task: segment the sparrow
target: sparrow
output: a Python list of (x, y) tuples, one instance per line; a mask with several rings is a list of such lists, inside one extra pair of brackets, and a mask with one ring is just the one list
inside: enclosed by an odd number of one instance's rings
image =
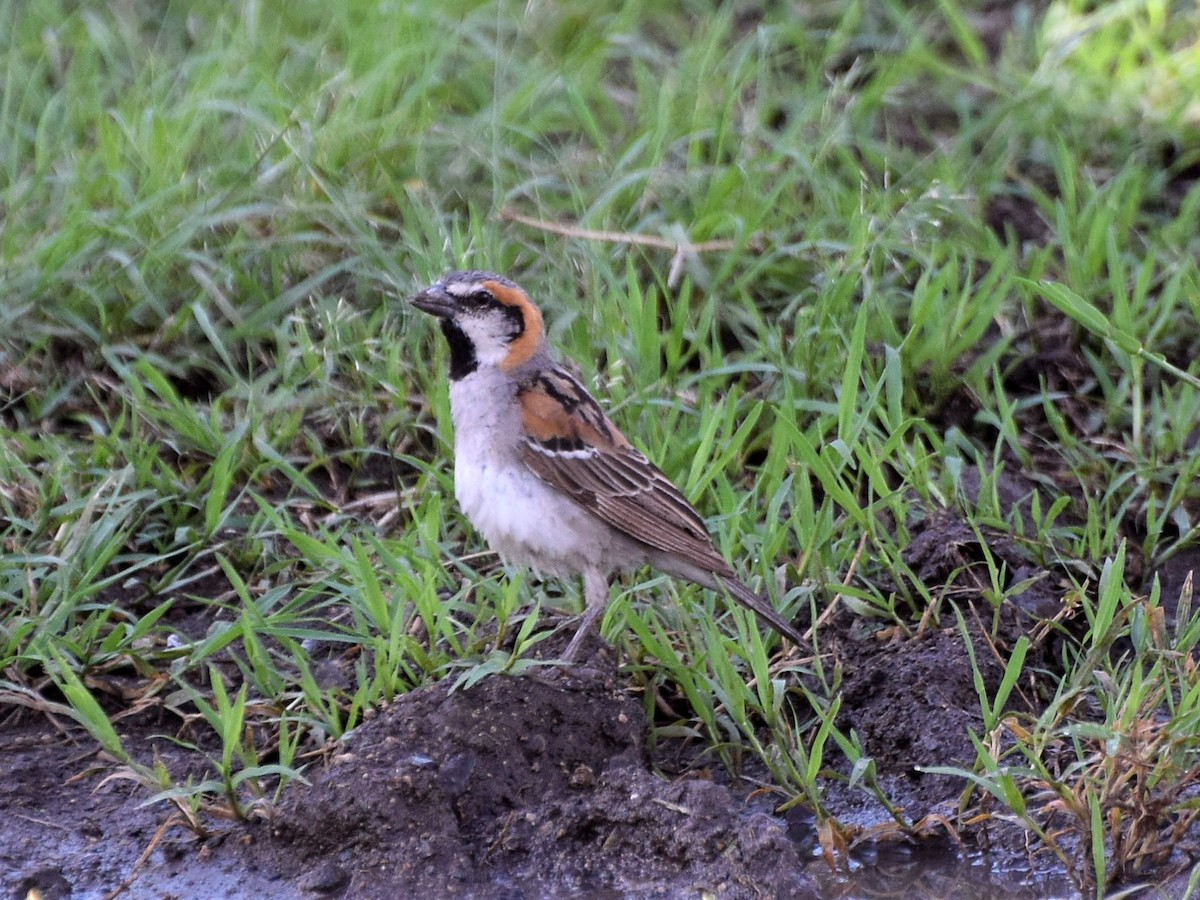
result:
[(609, 600), (609, 576), (618, 572), (648, 566), (715, 591), (723, 590), (799, 647), (806, 643), (798, 631), (763, 598), (739, 580), (732, 566), (716, 551), (702, 518), (672, 482), (620, 432), (580, 381), (555, 360), (547, 340), (542, 314), (524, 290), (508, 278), (486, 271), (452, 271), (411, 299), (415, 308), (437, 317), (449, 348), (449, 394), (454, 434), (454, 476), (456, 500), (470, 522), (506, 563), (527, 566), (537, 574), (564, 577), (582, 575), (586, 605), (581, 621), (562, 659), (570, 663)]

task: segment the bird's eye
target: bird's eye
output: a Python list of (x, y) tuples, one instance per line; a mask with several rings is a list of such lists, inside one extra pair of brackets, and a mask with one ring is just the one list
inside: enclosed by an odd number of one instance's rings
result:
[(490, 304), (494, 302), (494, 298), (491, 293), (482, 289), (471, 292), (467, 297), (467, 302), (473, 306), (482, 307)]

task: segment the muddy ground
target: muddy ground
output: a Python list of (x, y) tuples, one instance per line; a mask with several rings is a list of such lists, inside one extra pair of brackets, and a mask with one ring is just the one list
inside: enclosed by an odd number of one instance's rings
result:
[[(30, 714), (3, 729), (0, 762), (10, 775), (0, 786), (5, 827), (0, 859), (10, 897), (103, 897), (122, 889), (130, 897), (545, 897), (760, 897), (895, 896), (920, 886), (922, 896), (961, 896), (966, 883), (975, 897), (1045, 896), (1048, 888), (1067, 890), (1070, 883), (1023, 850), (985, 857), (935, 827), (925, 839), (860, 846), (852, 872), (831, 870), (821, 857), (812, 814), (801, 808), (779, 817), (772, 812), (780, 797), (711, 769), (699, 755), (679, 771), (680, 749), (672, 748), (672, 772), (659, 772), (645, 745), (650, 722), (622, 679), (612, 651), (598, 647), (588, 664), (573, 672), (534, 677), (494, 677), (457, 692), (444, 683), (412, 692), (381, 711), (307, 771), (312, 786), (293, 785), (270, 821), (221, 825), (204, 839), (179, 826), (158, 834), (170, 811), (164, 804), (142, 806), (148, 792), (125, 781), (103, 781), (115, 769), (85, 736)], [(848, 637), (838, 651), (847, 667), (845, 725), (857, 728), (887, 776), (891, 790), (914, 821), (929, 813), (951, 816), (962, 784), (914, 772), (914, 764), (973, 759), (964, 727), (978, 701), (956, 637), (936, 630), (917, 640), (880, 643), (877, 636)], [(148, 761), (156, 751), (172, 768), (192, 759), (159, 735), (170, 724), (144, 722), (124, 734)], [(832, 810), (863, 827), (886, 822), (882, 809), (860, 793), (833, 791)]]
[[(1065, 897), (1077, 895), (1060, 864), (997, 822), (982, 830), (951, 829), (963, 781), (919, 772), (920, 765), (971, 764), (975, 755), (966, 732), (981, 725), (972, 671), (958, 627), (931, 627), (911, 636), (869, 630), (845, 613), (823, 649), (845, 670), (840, 727), (855, 730), (879, 768), (880, 782), (911, 823), (926, 820), (920, 834), (902, 835), (877, 801), (832, 779), (827, 783), (829, 811), (862, 840), (837, 870), (822, 859), (814, 815), (802, 806), (776, 815), (780, 795), (760, 788), (761, 771), (736, 780), (695, 747), (663, 745), (655, 758), (646, 748), (650, 723), (611, 649), (596, 645), (588, 662), (577, 669), (518, 677), (496, 676), (456, 691), (446, 682), (404, 695), (308, 764), (309, 786), (293, 784), (268, 820), (215, 823), (204, 837), (170, 821), (168, 804), (145, 805), (147, 789), (109, 776), (120, 769), (69, 723), (41, 712), (8, 712), (0, 734), (1, 869), (5, 895), (18, 898), (181, 897), (586, 897)], [(1051, 572), (1003, 610), (999, 630), (981, 629), (969, 574), (983, 554), (975, 532), (958, 519), (931, 520), (909, 548), (911, 570), (931, 581), (959, 572), (960, 602), (989, 691), (998, 685), (1002, 667), (989, 648), (1029, 633), (1059, 589)], [(197, 759), (167, 739), (181, 724), (160, 711), (156, 717), (120, 720), (127, 746), (148, 763), (156, 754), (179, 778)], [(988, 549), (1002, 558), (1017, 551), (1000, 535)], [(1043, 641), (1034, 652), (1054, 656)], [(1179, 896), (1173, 885), (1159, 895)]]

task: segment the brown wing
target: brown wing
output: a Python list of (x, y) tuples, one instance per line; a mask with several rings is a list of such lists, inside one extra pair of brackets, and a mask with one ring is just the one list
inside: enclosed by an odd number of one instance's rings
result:
[[(655, 549), (674, 555), (680, 561), (717, 578), (711, 583), (701, 577), (698, 582), (713, 587), (721, 583), (736, 601), (748, 608), (799, 647), (808, 646), (804, 637), (766, 601), (738, 579), (729, 563), (716, 552), (704, 524), (694, 508), (660, 470), (626, 440), (577, 380), (557, 367), (540, 373), (518, 391), (525, 436), (521, 458), (539, 478), (567, 494), (604, 522)], [(683, 576), (696, 581), (695, 572)]]
[(665, 475), (621, 434), (579, 382), (563, 370), (557, 368), (540, 373), (518, 392), (526, 439), (521, 456), (528, 467), (544, 481), (561, 490), (607, 524), (660, 551), (676, 554), (686, 561), (715, 574), (732, 573), (726, 561), (716, 553), (704, 523), (693, 507)]

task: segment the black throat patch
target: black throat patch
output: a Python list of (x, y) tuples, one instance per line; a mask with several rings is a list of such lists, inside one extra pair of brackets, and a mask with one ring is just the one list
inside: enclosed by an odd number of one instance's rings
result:
[(440, 323), (442, 331), (447, 341), (450, 352), (450, 369), (449, 376), (452, 381), (460, 380), (478, 369), (478, 361), (473, 343), (456, 323), (450, 318), (443, 318)]

